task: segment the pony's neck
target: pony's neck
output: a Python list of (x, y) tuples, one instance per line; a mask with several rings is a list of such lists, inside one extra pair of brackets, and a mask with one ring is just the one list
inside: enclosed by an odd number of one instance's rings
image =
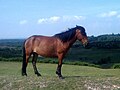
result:
[(76, 39), (77, 41), (76, 34), (72, 39), (64, 43), (68, 49), (73, 45), (74, 42), (75, 44)]
[(77, 41), (76, 34), (69, 42), (70, 45), (74, 45), (72, 44), (75, 43), (76, 39)]

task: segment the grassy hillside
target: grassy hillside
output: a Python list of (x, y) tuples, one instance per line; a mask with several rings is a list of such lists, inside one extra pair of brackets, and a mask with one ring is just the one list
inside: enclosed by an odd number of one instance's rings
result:
[(37, 77), (33, 72), (32, 64), (30, 62), (27, 69), (28, 75), (29, 76), (25, 77), (21, 76), (21, 62), (0, 62), (0, 89), (3, 90), (41, 90), (119, 90), (120, 88), (120, 70), (118, 69), (101, 69), (92, 67), (82, 66), (67, 65), (63, 65), (62, 72), (65, 78), (64, 80), (60, 80), (55, 74), (55, 69), (56, 71), (57, 64), (45, 64), (37, 63), (38, 68), (42, 75), (42, 77)]

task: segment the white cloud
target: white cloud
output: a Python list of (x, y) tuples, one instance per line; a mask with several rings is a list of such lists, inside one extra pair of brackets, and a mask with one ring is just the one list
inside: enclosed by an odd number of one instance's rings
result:
[(108, 13), (108, 15), (109, 17), (114, 16), (118, 15), (117, 14), (117, 11), (112, 11)]
[(44, 18), (42, 18), (38, 20), (38, 24), (47, 23), (54, 23), (60, 20), (60, 17), (56, 16), (52, 16), (54, 17)]
[(80, 20), (84, 20), (86, 18), (83, 16), (63, 16), (63, 21), (71, 21)]
[(50, 17), (49, 20), (51, 22), (56, 22), (60, 20), (60, 17), (56, 16), (52, 16), (54, 17)]
[(61, 16), (63, 17), (58, 16), (54, 16), (47, 18), (41, 18), (38, 20), (38, 24), (47, 23), (55, 23), (61, 21), (66, 21), (64, 22), (72, 21), (83, 20), (87, 17), (81, 16), (76, 16), (78, 15), (74, 16)]
[(44, 23), (48, 20), (46, 18), (42, 18), (38, 20), (38, 24)]
[(18, 23), (22, 25), (27, 23), (29, 21), (25, 20), (22, 20)]
[(75, 18), (77, 20), (83, 20), (87, 18), (83, 16), (75, 16), (72, 18)]
[(102, 14), (98, 15), (100, 17), (110, 17), (115, 16), (119, 13), (116, 11), (109, 11), (111, 12), (100, 13)]

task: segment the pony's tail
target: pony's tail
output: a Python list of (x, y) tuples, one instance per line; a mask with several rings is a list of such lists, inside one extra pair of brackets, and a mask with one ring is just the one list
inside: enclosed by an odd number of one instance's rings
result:
[(25, 46), (23, 46), (23, 56), (22, 69), (22, 76), (27, 75), (26, 72), (26, 65), (27, 67), (26, 58), (26, 53)]

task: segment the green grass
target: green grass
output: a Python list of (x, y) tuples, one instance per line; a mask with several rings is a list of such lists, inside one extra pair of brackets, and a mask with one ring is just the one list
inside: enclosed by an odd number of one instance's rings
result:
[(67, 65), (63, 65), (62, 70), (63, 75), (65, 78), (64, 80), (60, 80), (56, 75), (55, 73), (57, 65), (58, 64), (51, 64), (37, 63), (37, 66), (42, 75), (42, 77), (38, 77), (34, 74), (32, 65), (30, 62), (27, 68), (27, 70), (28, 76), (26, 77), (21, 76), (21, 62), (2, 62), (1, 60), (0, 65), (0, 90), (94, 90), (120, 90), (120, 69), (103, 69), (92, 67), (83, 66)]

